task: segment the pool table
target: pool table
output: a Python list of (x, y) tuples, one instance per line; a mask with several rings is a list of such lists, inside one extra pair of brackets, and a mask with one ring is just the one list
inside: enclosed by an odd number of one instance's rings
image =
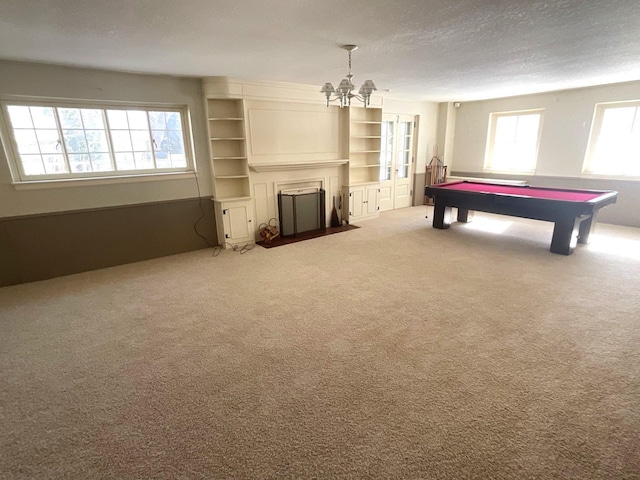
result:
[(598, 210), (617, 201), (617, 191), (583, 190), (510, 185), (469, 181), (448, 182), (425, 187), (425, 195), (435, 199), (434, 206), (433, 227), (439, 229), (449, 228), (451, 221), (451, 208), (458, 207), (457, 220), (461, 222), (471, 221), (473, 210), (553, 222), (555, 224), (550, 248), (550, 252), (566, 255), (573, 253), (577, 243), (588, 243), (590, 234), (594, 229)]

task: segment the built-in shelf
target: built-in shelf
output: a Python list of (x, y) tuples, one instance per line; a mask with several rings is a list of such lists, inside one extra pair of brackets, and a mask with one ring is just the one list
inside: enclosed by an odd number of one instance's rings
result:
[(348, 173), (348, 185), (373, 185), (379, 181), (379, 174), (382, 136), (382, 109), (375, 108), (350, 107), (348, 111), (349, 166)]
[(214, 198), (218, 201), (232, 201), (250, 198), (250, 184), (245, 139), (244, 107), (242, 99), (224, 98), (207, 98), (207, 111), (211, 156), (213, 166)]
[(302, 162), (292, 163), (294, 162), (280, 163), (268, 163), (250, 164), (249, 168), (254, 171), (259, 172), (263, 172), (283, 170), (292, 170), (316, 168), (328, 168), (335, 167), (347, 164), (348, 160), (345, 159), (341, 160), (330, 160), (324, 161)]

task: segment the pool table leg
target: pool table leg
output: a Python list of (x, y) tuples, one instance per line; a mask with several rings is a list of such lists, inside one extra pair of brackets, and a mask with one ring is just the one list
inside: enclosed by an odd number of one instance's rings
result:
[(473, 212), (468, 209), (464, 209), (458, 208), (457, 219), (458, 222), (466, 223), (470, 222), (473, 218)]
[(596, 216), (597, 212), (594, 211), (594, 213), (587, 217), (580, 223), (578, 239), (578, 243), (587, 244), (589, 241), (590, 234), (594, 232), (596, 221)]
[(555, 221), (550, 251), (557, 254), (570, 255), (574, 250), (578, 240), (579, 230), (582, 219), (579, 217), (571, 217)]
[(442, 229), (446, 229), (450, 227), (451, 221), (451, 217), (452, 207), (446, 205), (445, 201), (439, 200), (436, 196), (434, 210), (433, 223), (432, 221), (433, 228)]

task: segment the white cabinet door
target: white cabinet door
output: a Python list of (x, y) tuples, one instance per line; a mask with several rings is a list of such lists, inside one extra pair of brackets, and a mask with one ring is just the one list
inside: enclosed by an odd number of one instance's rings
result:
[(249, 236), (249, 229), (250, 221), (248, 208), (246, 204), (244, 205), (234, 205), (226, 208), (223, 213), (223, 217), (225, 224), (225, 232), (227, 232), (227, 238), (233, 241), (246, 238)]
[(218, 242), (226, 248), (232, 248), (233, 245), (240, 243), (253, 243), (255, 239), (252, 219), (253, 213), (251, 205), (251, 201), (239, 201), (235, 202), (216, 202), (216, 208), (217, 212), (216, 221), (222, 223), (218, 225)]
[(379, 209), (378, 202), (379, 194), (379, 190), (378, 186), (372, 187), (370, 186), (366, 188), (365, 212), (367, 216), (377, 214)]
[(379, 216), (379, 184), (370, 184), (368, 185), (361, 185), (353, 186), (348, 188), (349, 202), (349, 211), (348, 222), (357, 221)]
[(350, 192), (350, 198), (349, 205), (350, 217), (361, 217), (364, 213), (364, 188), (352, 188)]

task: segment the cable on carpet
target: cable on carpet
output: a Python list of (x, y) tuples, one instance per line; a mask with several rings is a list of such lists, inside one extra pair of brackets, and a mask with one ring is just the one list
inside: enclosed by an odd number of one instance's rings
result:
[(247, 243), (242, 246), (241, 246), (237, 244), (232, 244), (228, 242), (224, 242), (224, 245), (226, 245), (230, 246), (231, 250), (235, 251), (239, 251), (241, 255), (242, 254), (246, 253), (251, 250), (255, 247), (255, 245), (250, 243)]
[(194, 169), (192, 172), (196, 183), (198, 194), (198, 204), (201, 214), (200, 216), (193, 225), (193, 229), (197, 236), (203, 239), (208, 246), (213, 249), (213, 256), (217, 256), (222, 248), (221, 244), (215, 245), (210, 242), (207, 237), (206, 237), (199, 232), (197, 228), (198, 223), (204, 218), (205, 212), (202, 206), (202, 199), (197, 174)]

